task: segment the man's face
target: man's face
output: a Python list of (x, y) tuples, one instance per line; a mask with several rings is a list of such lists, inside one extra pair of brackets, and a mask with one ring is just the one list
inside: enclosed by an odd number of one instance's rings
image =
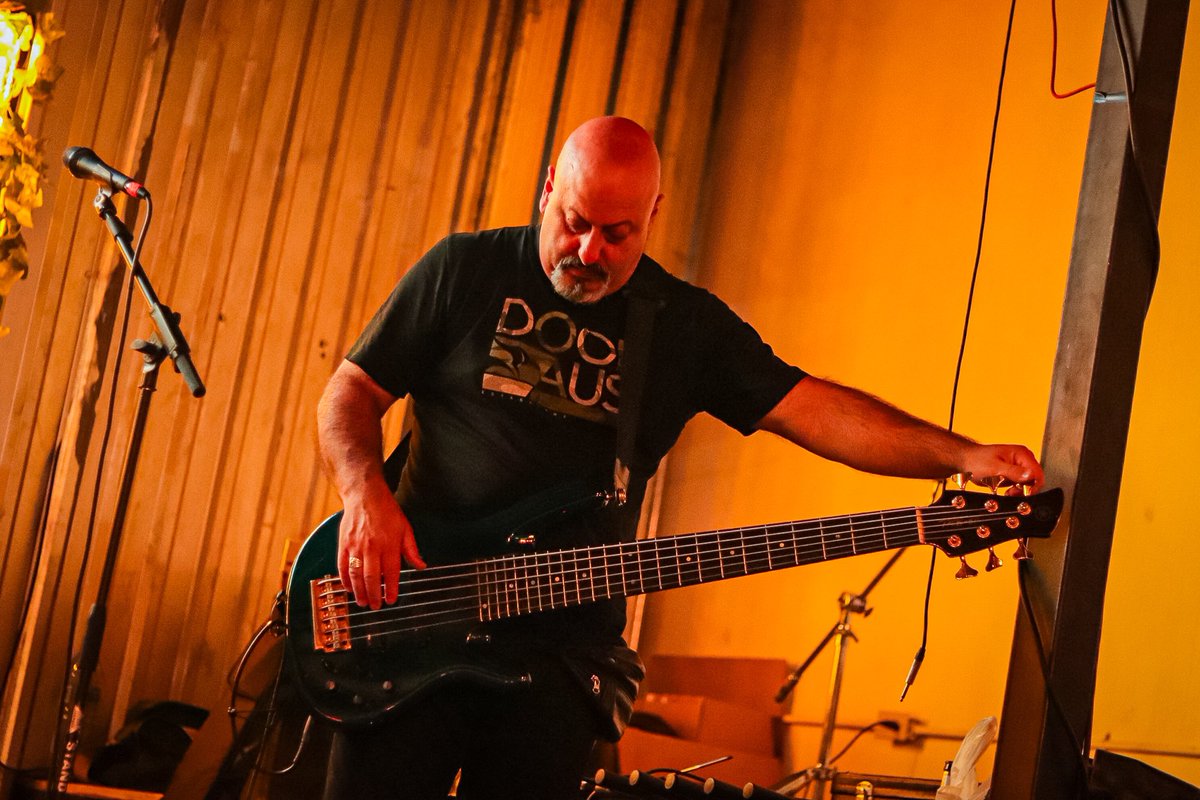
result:
[(577, 168), (565, 170), (560, 177), (550, 167), (539, 206), (543, 215), (539, 246), (542, 266), (558, 294), (571, 302), (586, 304), (594, 303), (624, 286), (634, 271), (644, 250), (651, 222), (657, 211), (659, 195), (635, 176), (621, 175), (619, 170), (594, 170), (589, 173)]

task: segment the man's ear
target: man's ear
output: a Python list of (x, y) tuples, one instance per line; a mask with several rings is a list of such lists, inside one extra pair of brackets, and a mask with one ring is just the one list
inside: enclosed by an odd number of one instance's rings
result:
[(553, 190), (554, 170), (554, 165), (549, 165), (547, 169), (547, 175), (539, 201), (539, 213), (544, 213), (549, 201), (549, 197)]
[(664, 194), (659, 193), (655, 199), (650, 216), (650, 220), (653, 220), (657, 214), (659, 210), (659, 206), (664, 198)]

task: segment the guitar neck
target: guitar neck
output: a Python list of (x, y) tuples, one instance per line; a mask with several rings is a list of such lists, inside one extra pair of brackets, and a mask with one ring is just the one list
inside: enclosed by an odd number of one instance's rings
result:
[(635, 542), (509, 555), (474, 562), (480, 621), (485, 621), (705, 583), (913, 545), (923, 542), (922, 508), (904, 508), (641, 540)]

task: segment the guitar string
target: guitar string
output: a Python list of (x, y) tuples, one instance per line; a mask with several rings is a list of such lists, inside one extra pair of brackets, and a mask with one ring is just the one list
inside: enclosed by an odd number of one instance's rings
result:
[[(483, 611), (480, 605), (483, 600), (469, 570), (458, 576), (466, 582), (446, 587), (441, 591), (449, 591), (451, 596), (418, 604), (374, 610), (351, 610), (347, 616), (347, 625), (354, 629), (378, 628), (394, 621), (403, 623), (399, 628), (373, 630), (366, 634), (351, 636), (352, 641), (461, 622), (477, 621)], [(563, 581), (555, 585), (541, 585), (541, 576), (525, 574), (490, 581), (492, 587), (511, 584), (517, 585), (493, 596), (505, 605), (503, 609), (495, 609), (496, 618), (512, 617), (546, 610), (545, 604), (548, 598), (552, 609), (583, 604), (605, 599), (598, 591), (588, 598), (583, 587), (577, 586), (572, 593)], [(736, 577), (771, 568), (775, 560), (764, 549), (766, 541), (739, 548), (746, 572), (737, 572), (736, 564), (725, 577)], [(670, 579), (670, 573), (657, 572), (649, 583), (642, 577), (640, 567), (646, 561), (638, 559), (639, 576), (633, 591), (619, 592), (619, 596), (671, 588), (662, 578)], [(706, 562), (723, 564), (728, 556), (712, 550), (710, 542), (708, 550), (698, 554), (698, 564), (676, 570), (676, 578), (682, 580), (685, 571), (702, 573)], [(823, 557), (830, 560), (856, 554), (861, 549), (847, 542), (825, 547)], [(805, 542), (805, 556), (814, 555), (819, 551), (811, 542)], [(779, 568), (803, 565), (807, 561), (799, 560), (788, 563), (784, 559)], [(471, 603), (470, 611), (460, 604), (464, 601)], [(910, 534), (918, 529), (914, 524), (906, 532)], [(460, 608), (464, 613), (451, 617), (446, 616), (458, 612)], [(536, 587), (537, 595), (530, 592), (531, 585)], [(441, 609), (430, 611), (430, 607), (441, 605)], [(415, 609), (423, 609), (421, 613), (412, 614)], [(908, 544), (917, 544), (920, 540), (911, 540)], [(562, 603), (556, 597), (562, 591)], [(536, 602), (541, 604), (537, 610), (533, 607)], [(594, 572), (590, 565), (586, 572)], [(627, 586), (631, 582), (622, 578)], [(664, 537), (664, 542), (674, 537)]]
[[(743, 535), (750, 533), (785, 531), (796, 533), (812, 532), (814, 536), (828, 536), (830, 531), (853, 529), (855, 536), (860, 530), (868, 533), (878, 529), (870, 526), (859, 528), (855, 526), (865, 520), (878, 518), (884, 515), (907, 515), (915, 517), (918, 510), (926, 524), (944, 517), (962, 517), (971, 513), (986, 514), (990, 520), (1000, 516), (1010, 516), (1017, 513), (1015, 509), (1002, 509), (992, 512), (977, 508), (961, 509), (945, 506), (913, 507), (909, 506), (873, 512), (825, 517), (818, 519), (719, 529), (700, 533), (643, 540), (632, 543), (620, 543), (588, 546), (543, 552), (581, 552), (598, 548), (634, 546), (651, 541), (668, 541), (672, 539), (719, 535)], [(420, 570), (402, 570), (402, 578), (406, 576), (409, 583), (418, 583), (441, 580), (439, 572), (459, 568), (466, 564), (474, 564), (478, 561), (436, 565)], [(493, 557), (498, 559), (524, 556), (518, 553)], [(975, 519), (964, 523), (973, 524), (981, 520)]]
[[(370, 641), (383, 636), (413, 632), (460, 623), (500, 620), (553, 610), (588, 604), (605, 598), (598, 595), (593, 599), (580, 592), (574, 598), (568, 593), (560, 600), (556, 597), (546, 607), (546, 596), (541, 594), (542, 606), (534, 607), (538, 597), (529, 594), (511, 599), (491, 617), (482, 617), (478, 612), (478, 595), (460, 596), (459, 601), (439, 610), (407, 615), (399, 613), (399, 609), (382, 609), (378, 612), (351, 611), (347, 619), (347, 627), (352, 633), (350, 641)], [(620, 594), (625, 596), (678, 588), (669, 580), (640, 584)], [(363, 621), (362, 617), (392, 611), (386, 618)], [(846, 549), (829, 557), (834, 559), (853, 555), (852, 551)], [(752, 568), (743, 573), (726, 574), (727, 579), (756, 573)], [(780, 566), (780, 568), (805, 565), (805, 561)]]
[[(714, 557), (723, 562), (729, 556), (711, 552), (715, 546), (723, 547), (734, 543), (720, 540), (718, 532), (707, 533), (577, 549), (513, 555), (500, 558), (454, 565), (454, 574), (423, 580), (414, 577), (424, 571), (409, 571), (410, 577), (402, 576), (401, 591), (405, 600), (463, 589), (493, 588), (510, 583), (515, 578), (529, 579), (531, 571), (539, 582), (543, 572), (550, 576), (598, 581), (590, 577), (590, 573), (602, 573), (606, 578), (614, 575), (618, 568), (641, 569), (647, 562), (658, 562), (664, 554), (676, 559), (681, 548), (697, 550), (698, 567), (703, 566), (703, 559)], [(770, 542), (770, 536), (787, 536), (787, 531), (777, 530), (741, 538), (741, 550), (760, 551), (772, 544), (777, 549), (797, 549), (801, 547), (815, 551), (822, 546), (827, 550), (845, 542), (840, 532), (828, 532), (824, 535)], [(916, 524), (894, 523), (890, 526), (854, 530), (849, 542), (850, 554), (892, 548), (886, 540), (889, 532), (896, 538), (920, 530)], [(924, 523), (927, 534), (937, 535), (948, 529), (944, 521), (935, 520)], [(989, 516), (972, 519), (959, 518), (954, 520), (954, 528), (996, 518)], [(326, 579), (329, 592), (345, 591), (336, 578)], [(329, 603), (326, 608), (352, 606), (349, 600), (339, 603)], [(434, 583), (434, 588), (416, 589), (414, 585)], [(885, 535), (876, 539), (867, 536), (881, 530)], [(552, 594), (557, 587), (548, 585), (545, 589)], [(613, 554), (619, 559), (615, 565), (611, 561)], [(565, 585), (565, 581), (555, 580), (555, 584)], [(681, 546), (679, 539), (689, 540)], [(621, 569), (622, 581), (626, 570)], [(410, 609), (421, 606), (405, 605)], [(881, 541), (885, 548), (877, 548)], [(447, 579), (455, 582), (447, 586)], [(909, 543), (920, 543), (919, 538)]]
[[(413, 579), (401, 582), (403, 608), (359, 609), (349, 600), (324, 604), (326, 609), (352, 608), (357, 615), (392, 613), (412, 614), (415, 610), (435, 608), (430, 614), (444, 613), (444, 604), (462, 602), (464, 592), (484, 614), (491, 614), (485, 603), (493, 599), (497, 605), (518, 603), (524, 598), (531, 609), (535, 601), (544, 610), (547, 599), (556, 608), (558, 593), (568, 597), (573, 582), (577, 597), (588, 589), (582, 582), (590, 583), (590, 601), (599, 600), (601, 577), (605, 587), (602, 593), (608, 599), (615, 578), (618, 584), (629, 584), (629, 576), (636, 570), (638, 582), (644, 582), (644, 566), (660, 567), (661, 556), (678, 561), (680, 551), (695, 551), (696, 565), (680, 562), (675, 573), (694, 570), (700, 575), (715, 563), (721, 573), (734, 551), (741, 551), (746, 570), (762, 571), (773, 566), (772, 545), (786, 561), (788, 548), (797, 556), (790, 566), (828, 559), (831, 550), (836, 558), (888, 548), (886, 525), (880, 525), (884, 535), (877, 540), (870, 536), (876, 529), (855, 530), (848, 541), (840, 534), (800, 539), (781, 530), (739, 537), (739, 546), (726, 555), (720, 551), (732, 543), (715, 534), (675, 537), (572, 551), (515, 555), (507, 558), (457, 566), (457, 571), (434, 582), (433, 588), (415, 588)], [(892, 522), (893, 539), (911, 535), (918, 528), (913, 524)], [(946, 525), (934, 521), (924, 525), (928, 534), (937, 536)], [(328, 591), (344, 591), (338, 581), (330, 578)], [(954, 521), (956, 527), (967, 522), (960, 518)], [(654, 540), (653, 548), (645, 547)]]

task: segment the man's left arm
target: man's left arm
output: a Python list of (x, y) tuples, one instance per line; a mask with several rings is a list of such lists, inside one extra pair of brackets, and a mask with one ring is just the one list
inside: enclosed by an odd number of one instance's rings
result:
[(940, 479), (959, 472), (973, 476), (977, 480), (997, 476), (1040, 489), (1045, 478), (1035, 455), (1025, 446), (1013, 444), (984, 445), (919, 419), (864, 392), (808, 375), (796, 384), (780, 402), (759, 421), (757, 428), (780, 435), (816, 454), (863, 471), (899, 477)]

